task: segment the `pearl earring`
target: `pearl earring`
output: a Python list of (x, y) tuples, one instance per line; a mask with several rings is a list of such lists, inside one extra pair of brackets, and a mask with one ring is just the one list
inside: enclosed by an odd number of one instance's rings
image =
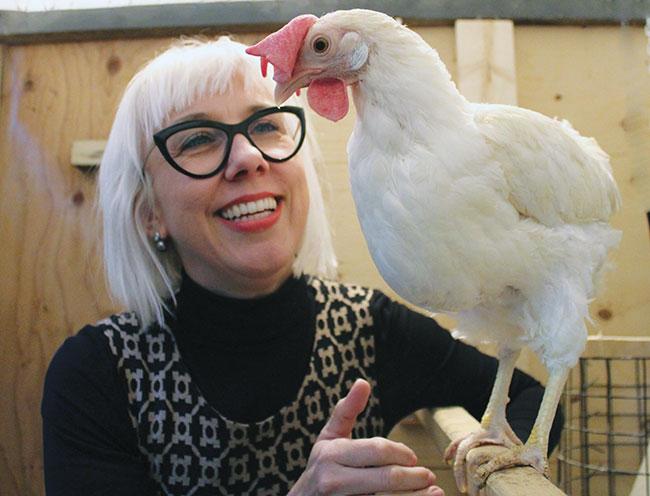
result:
[(155, 232), (153, 239), (156, 249), (160, 252), (165, 252), (167, 249), (166, 239), (161, 236), (159, 232)]

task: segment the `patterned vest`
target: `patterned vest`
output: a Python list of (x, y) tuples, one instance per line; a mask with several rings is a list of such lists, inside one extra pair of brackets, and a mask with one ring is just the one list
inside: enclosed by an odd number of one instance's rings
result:
[[(369, 304), (373, 291), (364, 288), (312, 278), (309, 283), (316, 303), (316, 332), (309, 370), (294, 401), (263, 421), (244, 424), (227, 419), (209, 405), (194, 382), (180, 354), (173, 335), (168, 328), (154, 325), (142, 330), (132, 313), (119, 314), (99, 323), (118, 362), (118, 371), (125, 379), (128, 386), (129, 414), (138, 437), (139, 447), (149, 462), (151, 476), (158, 482), (164, 495), (285, 495), (304, 470), (311, 448), (338, 400), (346, 394), (356, 378), (363, 377), (369, 381), (374, 392), (377, 387), (374, 369), (374, 341)], [(359, 416), (352, 437), (361, 438), (385, 435), (378, 397), (371, 393), (368, 408)]]

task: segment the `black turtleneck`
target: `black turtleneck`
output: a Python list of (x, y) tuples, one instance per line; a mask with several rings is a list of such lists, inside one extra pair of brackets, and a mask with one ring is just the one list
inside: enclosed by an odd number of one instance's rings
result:
[(300, 387), (308, 368), (315, 334), (314, 307), (305, 278), (289, 278), (276, 292), (264, 297), (252, 299), (239, 299), (217, 295), (206, 290), (185, 275), (177, 300), (177, 317), (171, 326), (181, 353), (201, 391), (209, 403), (227, 418), (241, 422), (252, 422), (265, 419), (293, 400)]
[[(312, 352), (315, 330), (315, 295), (306, 278), (290, 278), (273, 294), (258, 299), (242, 300), (215, 295), (184, 276), (178, 295), (176, 317), (168, 319), (184, 362), (207, 401), (225, 417), (241, 422), (262, 420), (293, 400), (304, 378)], [(139, 452), (136, 434), (128, 414), (127, 388), (123, 377), (118, 375), (117, 364), (99, 327), (87, 326), (76, 335), (66, 340), (54, 356), (47, 373), (42, 405), (45, 478), (47, 495), (100, 494), (125, 495), (157, 494), (148, 473), (148, 464)], [(478, 419), (485, 409), (496, 373), (497, 361), (454, 339), (434, 321), (376, 292), (370, 305), (375, 337), (377, 391), (387, 433), (400, 419), (419, 408), (461, 404)], [(539, 383), (521, 371), (515, 371), (510, 389), (507, 416), (514, 431), (523, 439), (527, 439), (544, 391)], [(550, 449), (558, 443), (562, 423), (558, 416), (551, 432)]]

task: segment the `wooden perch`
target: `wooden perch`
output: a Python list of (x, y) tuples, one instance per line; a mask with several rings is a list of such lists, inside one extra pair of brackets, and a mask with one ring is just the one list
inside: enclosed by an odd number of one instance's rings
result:
[[(531, 467), (514, 467), (493, 473), (488, 479), (484, 492), (485, 496), (567, 496), (541, 474)], [(417, 412), (417, 416), (423, 425), (433, 437), (435, 445), (442, 454), (451, 441), (479, 428), (479, 423), (464, 409), (460, 407), (449, 407), (430, 410), (425, 409)], [(467, 456), (468, 461), (487, 452), (497, 454), (505, 450), (507, 448), (491, 446), (485, 446), (472, 449)]]

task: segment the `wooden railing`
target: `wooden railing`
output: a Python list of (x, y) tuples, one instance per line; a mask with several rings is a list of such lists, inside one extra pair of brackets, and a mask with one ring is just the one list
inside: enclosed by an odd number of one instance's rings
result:
[[(515, 467), (493, 473), (488, 479), (484, 492), (485, 496), (567, 496), (563, 492), (537, 471), (531, 467)], [(461, 407), (450, 407), (430, 410), (419, 410), (416, 415), (424, 427), (432, 436), (437, 449), (442, 453), (450, 442), (469, 432), (478, 429), (480, 423)], [(497, 454), (506, 449), (502, 447), (487, 446), (476, 448), (470, 451), (467, 457), (469, 461), (487, 452)]]

